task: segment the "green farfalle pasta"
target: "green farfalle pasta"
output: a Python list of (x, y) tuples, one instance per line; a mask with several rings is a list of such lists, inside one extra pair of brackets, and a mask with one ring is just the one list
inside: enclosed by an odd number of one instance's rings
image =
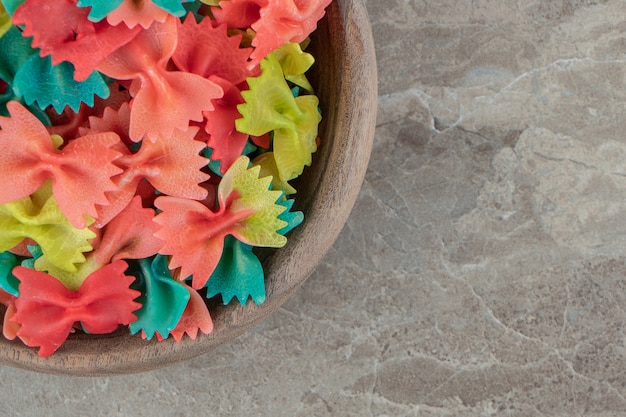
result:
[(41, 188), (32, 195), (13, 202), (0, 205), (0, 251), (6, 251), (18, 245), (26, 238), (34, 239), (40, 246), (45, 260), (60, 269), (70, 272), (77, 272), (77, 265), (85, 261), (84, 253), (93, 250), (89, 241), (97, 235), (88, 228), (78, 229), (72, 226), (59, 208), (52, 194), (51, 182), (46, 182)]
[(296, 189), (291, 186), (288, 182), (280, 179), (273, 152), (265, 152), (255, 158), (252, 162), (253, 166), (260, 166), (260, 176), (263, 177), (272, 176), (272, 189), (284, 191), (285, 195), (296, 194)]
[(273, 131), (274, 157), (279, 176), (282, 181), (287, 181), (300, 175), (305, 167), (310, 165), (312, 161), (312, 155), (317, 149), (316, 140), (321, 116), (318, 110), (319, 100), (315, 95), (305, 95), (294, 98), (290, 88), (285, 79), (281, 65), (277, 57), (273, 54), (269, 54), (260, 64), (262, 71), (260, 77), (248, 78), (249, 90), (241, 92), (246, 102), (237, 107), (243, 118), (236, 120), (236, 126), (239, 131), (256, 136), (260, 136)]
[(305, 74), (315, 62), (314, 58), (311, 54), (304, 52), (301, 48), (300, 44), (293, 42), (289, 42), (272, 52), (276, 57), (281, 65), (285, 79), (302, 88), (312, 95), (314, 93), (313, 88), (305, 75)]
[(238, 237), (245, 242), (254, 246), (275, 247), (283, 247), (286, 243), (286, 238), (277, 232), (285, 226), (285, 222), (279, 217), (286, 208), (277, 203), (283, 192), (270, 190), (271, 177), (259, 178), (260, 167), (248, 167), (250, 160), (246, 157), (240, 157), (229, 169), (222, 179), (218, 192), (222, 201), (226, 201), (231, 194), (237, 196), (228, 209), (233, 212), (250, 210), (252, 214), (240, 222), (241, 226), (237, 228)]
[(11, 27), (12, 25), (10, 17), (2, 4), (0, 2), (0, 37), (4, 35)]

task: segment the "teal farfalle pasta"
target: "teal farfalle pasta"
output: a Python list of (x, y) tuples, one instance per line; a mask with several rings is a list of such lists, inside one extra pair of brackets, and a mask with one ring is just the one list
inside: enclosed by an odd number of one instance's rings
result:
[(12, 16), (16, 9), (23, 4), (26, 0), (1, 0), (2, 4), (3, 4), (4, 8), (9, 16)]
[[(179, 17), (184, 16), (187, 10), (183, 7), (183, 3), (189, 2), (191, 0), (147, 0), (139, 2), (135, 0), (78, 0), (77, 6), (90, 8), (89, 15), (89, 19), (94, 22), (99, 22), (112, 13), (117, 10), (121, 14), (128, 14), (135, 15), (134, 19), (141, 19), (141, 15), (148, 16), (154, 13), (154, 9), (157, 8), (172, 15)], [(132, 20), (124, 20), (130, 23)], [(157, 16), (162, 16), (158, 13)]]
[(253, 251), (253, 247), (243, 243), (231, 236), (226, 236), (224, 244), (224, 248), (219, 262), (206, 284), (207, 292), (207, 297), (211, 298), (220, 295), (224, 304), (229, 304), (234, 297), (244, 306), (250, 297), (257, 304), (263, 303), (266, 297), (264, 281), (264, 274), (262, 264)]
[(317, 148), (321, 108), (306, 74), (316, 60), (305, 50), (311, 33), (331, 0), (281, 1), (251, 0), (0, 0), (0, 174), (5, 186), (0, 188), (0, 305), (4, 306), (3, 336), (8, 339), (18, 339), (44, 357), (54, 354), (72, 333), (105, 334), (127, 326), (130, 336), (153, 340), (195, 338), (214, 329), (207, 298), (221, 297), (222, 303), (265, 303), (266, 279), (258, 248), (275, 251), (287, 244), (290, 232), (304, 221), (304, 214), (296, 209), (294, 181), (311, 162)]
[(134, 287), (142, 294), (137, 301), (143, 306), (135, 313), (138, 319), (129, 325), (132, 335), (142, 331), (146, 339), (150, 340), (157, 333), (165, 339), (178, 323), (189, 301), (190, 294), (184, 285), (173, 279), (167, 265), (168, 261), (166, 257), (161, 255), (157, 255), (151, 259), (142, 259), (138, 261), (139, 270), (134, 273), (138, 280)]
[(82, 102), (93, 108), (95, 97), (106, 99), (110, 93), (108, 86), (100, 73), (94, 72), (84, 81), (79, 82), (74, 80), (74, 67), (69, 63), (63, 62), (53, 67), (50, 56), (42, 58), (37, 54), (33, 54), (25, 61), (16, 74), (13, 83), (13, 90), (19, 97), (23, 97), (26, 104), (31, 105), (36, 104), (42, 111), (51, 106), (59, 114), (67, 107), (77, 112)]
[[(17, 101), (25, 105), (24, 98), (17, 94), (14, 90), (14, 80), (16, 75), (26, 60), (31, 56), (37, 52), (30, 47), (30, 41), (26, 38), (24, 38), (18, 28), (11, 26), (0, 38), (0, 55), (4, 58), (0, 60), (0, 79), (4, 84), (5, 91), (0, 94), (0, 115), (4, 116), (8, 116), (7, 104), (11, 101)], [(43, 123), (47, 125), (51, 124), (49, 116), (35, 104), (28, 106), (29, 111), (39, 119)]]
[(1, 113), (7, 115), (6, 111), (2, 112), (2, 107), (6, 108), (6, 103), (11, 100), (23, 100), (31, 110), (36, 106), (42, 111), (37, 110), (33, 112), (45, 123), (49, 124), (49, 117), (42, 112), (51, 105), (57, 113), (62, 112), (66, 106), (77, 112), (81, 102), (93, 107), (95, 97), (107, 98), (110, 94), (108, 86), (100, 74), (94, 73), (84, 81), (78, 82), (74, 80), (74, 69), (70, 63), (62, 63), (57, 66), (53, 66), (50, 57), (42, 58), (36, 49), (31, 48), (29, 39), (24, 37), (16, 27), (12, 27), (0, 39), (0, 52), (4, 58), (0, 62), (0, 77), (7, 85), (7, 90), (4, 94), (3, 104), (0, 108)]
[(0, 289), (13, 296), (18, 297), (19, 295), (19, 280), (11, 273), (14, 267), (20, 264), (19, 258), (15, 255), (6, 251), (1, 253), (0, 254)]

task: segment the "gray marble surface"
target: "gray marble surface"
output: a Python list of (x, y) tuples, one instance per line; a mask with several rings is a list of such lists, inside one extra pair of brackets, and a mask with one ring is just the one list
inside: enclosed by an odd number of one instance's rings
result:
[(144, 374), (110, 378), (63, 378), (0, 367), (2, 416), (325, 416), (626, 416), (626, 199), (626, 141), (624, 124), (626, 87), (626, 1), (617, 0), (367, 0), (379, 61), (379, 118), (370, 168), (356, 207), (338, 241), (305, 286), (273, 316), (237, 340), (195, 360)]

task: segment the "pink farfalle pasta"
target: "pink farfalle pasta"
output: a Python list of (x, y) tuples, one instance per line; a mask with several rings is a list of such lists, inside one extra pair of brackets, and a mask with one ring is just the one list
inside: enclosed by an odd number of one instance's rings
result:
[(57, 64), (63, 61), (73, 63), (75, 70), (75, 79), (79, 81), (85, 80), (106, 57), (121, 46), (129, 42), (140, 32), (138, 28), (130, 29), (126, 26), (112, 26), (105, 22), (94, 23), (88, 20), (88, 13), (87, 9), (76, 7), (76, 0), (26, 0), (15, 12), (12, 19), (15, 25), (24, 25), (24, 36), (33, 36), (32, 46), (41, 49), (41, 56), (51, 55), (53, 64)]

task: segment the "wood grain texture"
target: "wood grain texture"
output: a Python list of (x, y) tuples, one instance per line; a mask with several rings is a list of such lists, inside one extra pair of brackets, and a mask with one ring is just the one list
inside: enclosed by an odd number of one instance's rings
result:
[(209, 308), (214, 321), (214, 331), (209, 335), (199, 335), (195, 341), (185, 337), (179, 344), (171, 338), (163, 342), (145, 341), (138, 336), (131, 336), (126, 328), (107, 335), (73, 334), (51, 358), (38, 358), (36, 349), (26, 347), (19, 341), (10, 341), (0, 338), (0, 363), (45, 373), (88, 376), (121, 374), (151, 370), (195, 357), (235, 338), (276, 310), (308, 277), (335, 240), (347, 219), (360, 189), (367, 167), (373, 139), (377, 101), (377, 79), (374, 47), (368, 17), (361, 0), (334, 0), (314, 35), (310, 49), (316, 58), (316, 63), (310, 77), (319, 97), (324, 118), (320, 130), (322, 145), (314, 157), (314, 163), (295, 184), (298, 191), (295, 208), (305, 213), (305, 222), (290, 234), (288, 245), (279, 250), (263, 252), (267, 291), (266, 301), (261, 306), (249, 302), (244, 308), (235, 303), (225, 306), (209, 300)]

